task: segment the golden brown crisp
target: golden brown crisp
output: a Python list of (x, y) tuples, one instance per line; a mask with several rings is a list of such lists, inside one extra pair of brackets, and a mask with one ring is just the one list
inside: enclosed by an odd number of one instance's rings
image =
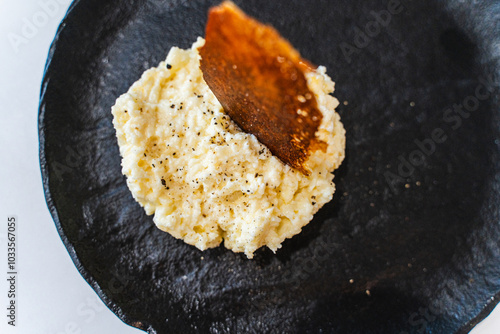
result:
[(304, 164), (313, 150), (326, 150), (326, 144), (315, 136), (322, 119), (322, 114), (318, 109), (314, 94), (309, 90), (304, 72), (313, 71), (313, 66), (301, 57), (297, 50), (272, 27), (261, 23), (247, 16), (232, 2), (227, 1), (210, 10), (206, 29), (205, 46), (200, 49), (201, 61), (201, 69), (206, 82), (232, 120), (244, 131), (255, 135), (259, 141), (268, 147), (272, 153), (285, 163), (297, 169), (307, 176), (310, 172)]

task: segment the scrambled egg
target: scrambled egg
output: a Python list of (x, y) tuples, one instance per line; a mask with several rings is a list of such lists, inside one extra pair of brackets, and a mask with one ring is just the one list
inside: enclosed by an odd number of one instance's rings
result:
[(205, 42), (199, 37), (190, 50), (172, 48), (167, 57), (158, 67), (147, 70), (128, 92), (119, 97), (112, 109), (113, 119), (122, 158), (122, 171), (126, 175), (128, 187), (136, 200), (142, 205), (148, 215), (154, 214), (154, 221), (158, 228), (202, 250), (218, 246), (223, 241), (226, 248), (236, 252), (244, 252), (249, 259), (257, 249), (265, 245), (275, 252), (284, 240), (298, 234), (324, 204), (331, 200), (335, 190), (332, 171), (340, 165), (344, 157), (345, 131), (335, 110), (339, 102), (328, 94), (334, 91), (334, 84), (326, 74), (326, 69), (321, 66), (314, 72), (306, 73), (309, 89), (314, 93), (323, 116), (322, 122), (316, 134), (318, 138), (328, 144), (327, 151), (314, 151), (306, 163), (312, 174), (307, 176), (283, 163), (252, 135), (242, 132), (227, 115), (205, 82), (200, 67), (198, 50)]

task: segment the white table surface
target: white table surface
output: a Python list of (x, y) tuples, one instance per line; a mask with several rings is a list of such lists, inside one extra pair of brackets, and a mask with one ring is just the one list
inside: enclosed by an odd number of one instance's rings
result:
[[(123, 323), (104, 305), (74, 266), (57, 232), (46, 205), (42, 187), (38, 155), (38, 139), (37, 120), (40, 85), (48, 50), (57, 28), (69, 5), (70, 0), (26, 0), (14, 1), (0, 0), (0, 112), (2, 116), (0, 124), (0, 200), (0, 302), (0, 333), (48, 333), (61, 334), (140, 333), (142, 332)], [(7, 325), (7, 281), (6, 238), (7, 218), (10, 214), (18, 217), (18, 251), (17, 314), (16, 327)], [(473, 334), (500, 334), (500, 307), (496, 307), (490, 316), (473, 330)]]

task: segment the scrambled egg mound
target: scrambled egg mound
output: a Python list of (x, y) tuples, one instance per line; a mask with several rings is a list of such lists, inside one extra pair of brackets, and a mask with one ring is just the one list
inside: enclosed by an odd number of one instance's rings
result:
[(298, 234), (324, 204), (331, 200), (335, 190), (332, 171), (339, 167), (344, 157), (345, 131), (338, 115), (334, 110), (339, 102), (328, 94), (334, 91), (334, 84), (326, 74), (326, 69), (321, 66), (314, 72), (306, 73), (309, 88), (314, 94), (323, 117), (316, 136), (328, 145), (326, 152), (319, 150), (312, 153), (306, 163), (311, 173), (308, 177), (283, 163), (252, 135), (243, 132), (227, 115), (203, 79), (198, 49), (204, 45), (204, 39), (198, 38), (191, 49), (183, 50), (175, 47), (170, 50), (166, 60), (157, 67), (146, 71), (128, 92), (119, 97), (112, 109), (113, 119), (122, 158), (122, 171), (126, 175), (128, 187), (136, 200), (142, 205), (148, 215), (154, 214), (154, 221), (158, 228), (202, 250), (218, 246), (223, 241), (226, 248), (236, 252), (244, 252), (249, 259), (257, 249), (265, 245), (275, 252), (284, 240)]

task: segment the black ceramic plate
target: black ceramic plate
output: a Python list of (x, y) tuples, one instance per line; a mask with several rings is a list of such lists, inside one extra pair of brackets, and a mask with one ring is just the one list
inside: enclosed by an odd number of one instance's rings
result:
[(494, 1), (351, 1), (256, 0), (236, 1), (247, 13), (273, 25), (313, 63), (325, 65), (337, 86), (335, 94), (342, 103), (338, 109), (347, 130), (347, 157), (336, 176), (337, 193), (300, 235), (286, 241), (276, 255), (263, 248), (251, 261), (222, 247), (202, 252), (158, 230), (128, 192), (122, 172), (110, 109), (114, 102), (147, 69), (160, 63), (172, 46), (188, 47), (203, 33), (208, 9), (218, 1), (155, 0), (127, 1), (76, 0), (60, 26), (50, 52), (42, 88), (39, 123), (41, 168), (47, 202), (60, 235), (79, 271), (109, 307), (127, 324), (155, 333), (464, 333), (489, 313), (500, 297), (500, 145), (498, 88), (500, 28), (500, 7)]

